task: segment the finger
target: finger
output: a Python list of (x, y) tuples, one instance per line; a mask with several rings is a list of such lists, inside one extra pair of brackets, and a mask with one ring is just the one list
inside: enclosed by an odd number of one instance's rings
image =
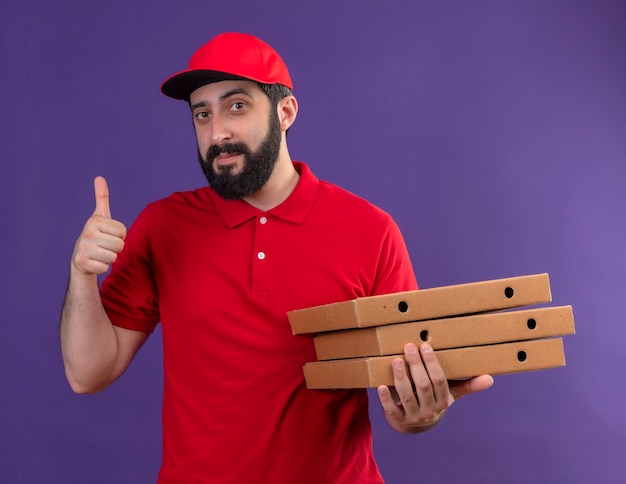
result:
[[(109, 243), (118, 243), (124, 240), (126, 236), (127, 230), (125, 226), (122, 222), (110, 218), (106, 218), (98, 213), (94, 213), (86, 222), (80, 237), (85, 240), (92, 241), (95, 245), (99, 245), (103, 243), (107, 244), (107, 239), (111, 239)], [(109, 238), (120, 239), (120, 240), (114, 240)]]
[(103, 231), (95, 242), (98, 248), (118, 254), (122, 251), (124, 247), (125, 227), (120, 223), (118, 222), (114, 224), (112, 222), (109, 227), (104, 228), (109, 229), (108, 233), (103, 230)]
[(395, 390), (391, 387), (384, 385), (377, 387), (378, 395), (382, 406), (388, 414), (393, 414), (397, 412), (400, 405), (398, 401), (394, 397)]
[(450, 391), (454, 398), (457, 399), (465, 395), (485, 390), (494, 385), (494, 378), (490, 375), (483, 375), (466, 380), (450, 381)]
[(117, 260), (118, 253), (100, 246), (94, 246), (80, 239), (77, 242), (72, 260), (75, 267), (81, 272), (87, 274), (102, 274), (108, 271), (110, 265)]
[(92, 258), (98, 258), (98, 254), (106, 254), (110, 253), (115, 254), (115, 258), (124, 249), (124, 242), (123, 238), (115, 235), (111, 235), (100, 232), (93, 233), (86, 230), (77, 241), (75, 245), (75, 254), (91, 259)]
[(438, 361), (435, 353), (430, 345), (425, 343), (420, 346), (420, 354), (431, 385), (431, 389), (438, 412), (444, 409), (452, 403), (453, 399), (450, 393), (448, 383), (444, 373)]
[(386, 418), (392, 427), (399, 431), (402, 431), (402, 423), (405, 417), (405, 413), (400, 404), (395, 401), (393, 393), (394, 393), (393, 389), (385, 385), (377, 387), (377, 391), (382, 408)]
[(99, 176), (94, 179), (94, 186), (96, 207), (94, 213), (100, 216), (107, 218), (111, 218), (111, 215), (109, 201), (109, 192), (107, 183), (104, 177)]
[[(105, 218), (101, 218), (94, 221), (93, 230), (97, 230), (101, 233), (98, 242), (99, 243), (107, 244), (106, 237), (111, 236), (110, 243), (117, 244), (125, 239), (127, 232), (125, 225), (117, 220)], [(111, 246), (110, 249), (115, 250), (115, 246)], [(121, 247), (116, 251), (121, 252)]]
[(395, 387), (390, 387), (389, 390), (393, 401), (396, 406), (401, 406), (401, 403), (400, 398)]
[(416, 400), (420, 407), (424, 407), (432, 405), (435, 399), (433, 393), (432, 384), (419, 351), (415, 344), (409, 343), (404, 347), (405, 357), (408, 364), (410, 374), (415, 387)]
[(75, 261), (74, 265), (79, 272), (83, 274), (97, 275), (101, 275), (106, 273), (109, 269), (110, 265), (96, 260), (88, 260), (84, 262), (79, 261)]
[[(415, 357), (419, 360), (416, 347), (415, 349), (415, 354), (405, 354), (406, 363), (402, 358), (397, 358), (393, 360), (392, 365), (394, 377), (394, 386), (398, 395), (399, 403), (404, 408), (406, 412), (416, 412), (418, 409), (418, 400), (415, 395), (413, 388), (413, 383), (409, 377), (409, 373), (413, 374), (409, 367), (416, 365)], [(421, 361), (417, 364), (421, 365)]]

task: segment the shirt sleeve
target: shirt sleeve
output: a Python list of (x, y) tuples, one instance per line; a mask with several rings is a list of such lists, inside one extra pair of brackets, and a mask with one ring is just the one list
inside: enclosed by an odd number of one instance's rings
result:
[(387, 294), (418, 289), (417, 281), (406, 245), (404, 239), (398, 226), (393, 219), (389, 216), (389, 224), (381, 245), (378, 263), (376, 278), (373, 289), (373, 295)]
[(158, 293), (152, 269), (149, 230), (150, 213), (148, 207), (139, 216), (131, 227), (125, 240), (125, 245), (117, 260), (112, 266), (111, 271), (102, 283), (101, 290), (101, 297), (106, 312), (113, 324), (127, 329), (148, 332), (152, 332), (160, 320)]

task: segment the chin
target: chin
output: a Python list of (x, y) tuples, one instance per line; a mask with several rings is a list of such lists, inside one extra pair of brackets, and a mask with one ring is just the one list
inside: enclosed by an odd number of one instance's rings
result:
[(224, 174), (237, 175), (241, 172), (243, 168), (243, 164), (238, 161), (234, 161), (224, 164), (220, 164), (216, 161), (214, 161), (213, 166), (213, 171), (218, 175)]

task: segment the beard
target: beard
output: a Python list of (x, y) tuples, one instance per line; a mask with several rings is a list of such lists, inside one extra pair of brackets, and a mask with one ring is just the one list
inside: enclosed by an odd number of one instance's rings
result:
[[(227, 200), (242, 199), (255, 193), (265, 185), (273, 173), (280, 149), (281, 139), (280, 123), (276, 109), (271, 109), (268, 133), (257, 150), (253, 152), (248, 145), (242, 142), (236, 143), (226, 143), (220, 146), (212, 145), (208, 150), (204, 158), (198, 149), (199, 161), (203, 172), (210, 185), (219, 196)], [(213, 161), (221, 153), (231, 154), (235, 153), (244, 155), (243, 167), (238, 174), (233, 173), (234, 166), (217, 167), (217, 171), (213, 169)]]

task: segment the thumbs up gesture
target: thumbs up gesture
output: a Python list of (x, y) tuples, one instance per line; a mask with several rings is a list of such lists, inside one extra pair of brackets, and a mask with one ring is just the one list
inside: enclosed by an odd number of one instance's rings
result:
[(72, 260), (73, 267), (82, 274), (102, 274), (108, 271), (109, 267), (117, 258), (118, 254), (123, 250), (126, 233), (126, 227), (120, 222), (113, 219), (110, 211), (108, 186), (106, 180), (102, 177), (96, 177), (94, 181), (95, 201), (95, 210), (93, 214), (87, 221), (75, 245)]

